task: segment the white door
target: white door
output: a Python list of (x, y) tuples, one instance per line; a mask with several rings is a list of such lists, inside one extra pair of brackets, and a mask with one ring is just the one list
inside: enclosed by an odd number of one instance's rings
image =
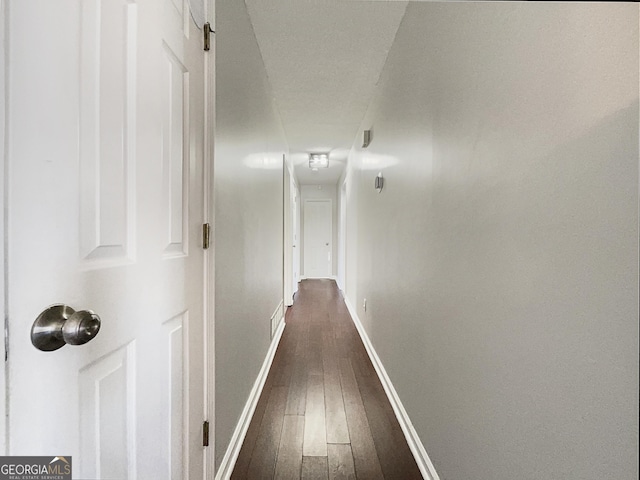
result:
[(292, 290), (294, 296), (298, 290), (298, 284), (300, 280), (300, 254), (301, 250), (300, 245), (299, 209), (299, 200), (298, 189), (292, 178), (291, 184), (292, 206), (292, 211), (293, 225), (292, 230), (293, 260), (292, 265), (293, 269), (292, 276)]
[(331, 270), (332, 260), (331, 256), (332, 246), (332, 200), (324, 199), (316, 200), (305, 200), (303, 213), (304, 233), (304, 269), (305, 277), (310, 278), (324, 278), (331, 277)]
[[(72, 456), (74, 479), (202, 479), (203, 465), (202, 429), (205, 379), (203, 373), (203, 252), (202, 247), (204, 155), (203, 102), (204, 81), (202, 36), (190, 19), (187, 0), (8, 0), (9, 51), (8, 96), (8, 307), (9, 329), (8, 386), (8, 450), (10, 455)], [(65, 304), (75, 309), (92, 309), (101, 319), (101, 329), (89, 343), (47, 351), (36, 350), (29, 337), (33, 321), (51, 304)]]
[(297, 188), (294, 179), (285, 161), (284, 165), (284, 254), (284, 302), (287, 307), (293, 305), (294, 296), (298, 288), (298, 282), (299, 250), (296, 231), (298, 223), (296, 216), (297, 212), (296, 200), (297, 192)]

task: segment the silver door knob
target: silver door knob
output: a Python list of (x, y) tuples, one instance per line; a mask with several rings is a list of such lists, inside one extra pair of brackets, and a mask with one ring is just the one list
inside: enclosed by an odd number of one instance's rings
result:
[(31, 341), (36, 348), (43, 351), (55, 351), (66, 344), (75, 345), (81, 345), (87, 343), (97, 335), (100, 329), (101, 322), (99, 316), (90, 310), (84, 310), (76, 311), (67, 305), (57, 304), (49, 307), (40, 314), (33, 324), (31, 331)]

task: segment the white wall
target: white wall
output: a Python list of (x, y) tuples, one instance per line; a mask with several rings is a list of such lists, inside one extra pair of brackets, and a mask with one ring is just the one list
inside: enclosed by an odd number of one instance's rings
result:
[[(358, 313), (441, 479), (511, 480), (516, 479), (603, 479), (630, 480), (638, 478), (638, 6), (634, 4), (490, 3), (410, 3), (361, 129), (373, 128), (372, 144), (365, 151), (354, 144), (347, 175), (348, 197), (347, 294)], [(379, 170), (387, 180), (382, 194), (375, 192), (372, 181)], [(361, 307), (364, 297), (369, 300), (366, 314)]]
[(335, 185), (301, 185), (300, 190), (300, 217), (301, 257), (301, 267), (302, 275), (305, 276), (304, 257), (304, 203), (306, 200), (319, 199), (330, 199), (332, 204), (332, 250), (331, 254), (332, 262), (332, 276), (337, 275), (338, 227), (337, 218), (338, 220), (337, 207), (338, 203), (337, 198), (337, 190)]
[(216, 5), (216, 118), (215, 157), (215, 273), (216, 428), (215, 432), (216, 466), (220, 463), (266, 354), (270, 343), (270, 317), (283, 298), (283, 183), (282, 157), (287, 149), (279, 117), (272, 100), (271, 90), (244, 2), (233, 0), (217, 0)]

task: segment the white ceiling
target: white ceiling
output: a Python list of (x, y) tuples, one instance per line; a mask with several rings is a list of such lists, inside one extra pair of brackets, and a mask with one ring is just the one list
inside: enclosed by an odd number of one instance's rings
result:
[[(343, 171), (349, 150), (353, 143), (405, 11), (407, 2), (403, 1), (388, 2), (331, 0), (245, 0), (288, 140), (295, 173), (300, 184), (336, 184)], [(308, 167), (308, 153), (329, 153), (330, 167), (313, 173)]]

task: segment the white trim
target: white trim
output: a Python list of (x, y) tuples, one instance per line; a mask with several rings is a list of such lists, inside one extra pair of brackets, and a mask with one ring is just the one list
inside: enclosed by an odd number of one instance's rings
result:
[(280, 340), (285, 327), (284, 316), (274, 336), (261, 369), (250, 393), (240, 418), (237, 424), (226, 452), (216, 473), (215, 480), (229, 480), (234, 468), (240, 451), (267, 377)]
[[(215, 352), (215, 234), (210, 240), (210, 249), (204, 252), (205, 270), (204, 313), (205, 327), (203, 332), (205, 364), (205, 389), (204, 420), (209, 422), (209, 446), (205, 448), (205, 456), (203, 464), (203, 478), (207, 479), (213, 477), (215, 470), (215, 437), (216, 427), (215, 404), (215, 377), (216, 373)], [(205, 163), (204, 174), (205, 189), (204, 204), (204, 221), (210, 223), (212, 232), (215, 232), (214, 173), (215, 157), (214, 153), (215, 109), (215, 60), (216, 42), (215, 35), (211, 37), (210, 52), (203, 52), (204, 58), (204, 103), (206, 107), (204, 122), (204, 139), (205, 143), (204, 152)], [(205, 17), (211, 24), (215, 32), (215, 0), (207, 0), (205, 4)]]
[(349, 312), (361, 338), (385, 391), (404, 434), (411, 451), (424, 478), (428, 480), (440, 480), (435, 468), (428, 455), (397, 393), (358, 316), (349, 299), (345, 295), (344, 300)]
[(347, 188), (346, 180), (343, 182), (338, 184), (336, 191), (339, 206), (337, 226), (338, 232), (337, 271), (337, 278), (336, 282), (340, 290), (346, 290), (346, 240), (347, 218), (346, 192)]
[(7, 364), (4, 360), (6, 355), (5, 346), (5, 324), (8, 320), (6, 305), (8, 290), (8, 285), (6, 284), (7, 264), (6, 252), (8, 247), (6, 226), (7, 222), (7, 198), (8, 151), (7, 144), (8, 140), (7, 129), (9, 99), (7, 94), (6, 81), (8, 77), (8, 65), (7, 40), (10, 33), (8, 21), (5, 17), (5, 8), (8, 8), (5, 0), (0, 0), (0, 98), (3, 103), (0, 113), (0, 153), (2, 160), (0, 167), (0, 216), (0, 311), (2, 315), (2, 321), (0, 327), (0, 359), (2, 363), (0, 367), (0, 433), (0, 455), (7, 455), (9, 435), (7, 422), (8, 404)]
[(292, 187), (293, 181), (289, 163), (283, 153), (283, 251), (283, 300), (291, 306), (293, 302), (293, 263), (294, 259), (293, 224)]

